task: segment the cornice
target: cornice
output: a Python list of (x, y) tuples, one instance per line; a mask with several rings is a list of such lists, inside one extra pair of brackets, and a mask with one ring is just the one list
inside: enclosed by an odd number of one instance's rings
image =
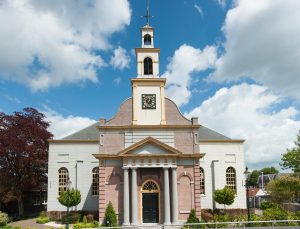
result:
[(199, 154), (183, 154), (179, 155), (171, 154), (154, 154), (156, 155), (150, 154), (135, 154), (137, 155), (127, 154), (120, 155), (114, 154), (115, 155), (107, 154), (93, 154), (94, 157), (98, 159), (120, 159), (120, 160), (124, 158), (166, 158), (164, 157), (173, 158), (188, 158), (199, 159), (205, 156), (205, 153), (201, 153)]
[(199, 125), (128, 125), (110, 126), (105, 126), (100, 125), (95, 127), (99, 129), (99, 130), (102, 129), (127, 129), (125, 130), (130, 129), (197, 129), (201, 126)]
[(51, 143), (97, 143), (100, 141), (98, 140), (75, 140), (59, 139), (48, 139), (48, 142)]
[(164, 83), (166, 82), (166, 78), (148, 78), (144, 77), (146, 78), (140, 77), (142, 78), (131, 78), (131, 82), (132, 84), (143, 83), (147, 82), (148, 83), (154, 83), (152, 82), (160, 83)]
[[(127, 155), (129, 156), (133, 155), (128, 153), (130, 152), (141, 147), (142, 147), (147, 144), (152, 144), (159, 147), (163, 148), (163, 149), (168, 151), (172, 153), (167, 155), (171, 155), (174, 156), (178, 155), (182, 155), (182, 152), (173, 147), (170, 146), (156, 139), (151, 137), (148, 137), (144, 139), (122, 150), (118, 153), (118, 155), (123, 156)], [(166, 155), (167, 154), (164, 154), (162, 155)]]
[(146, 53), (155, 52), (159, 53), (160, 52), (160, 48), (137, 48), (135, 49), (136, 53)]
[(243, 143), (246, 141), (243, 139), (226, 139), (220, 140), (222, 139), (218, 140), (212, 139), (208, 139), (206, 140), (199, 140), (199, 143)]

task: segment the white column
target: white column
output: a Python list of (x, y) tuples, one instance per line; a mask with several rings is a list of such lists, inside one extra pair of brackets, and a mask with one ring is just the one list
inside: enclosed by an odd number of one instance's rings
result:
[(132, 184), (132, 191), (131, 189), (132, 196), (131, 201), (132, 199), (131, 205), (132, 211), (131, 213), (132, 217), (132, 221), (131, 225), (138, 225), (137, 212), (137, 168), (133, 168), (131, 169), (132, 173), (131, 175), (132, 179), (131, 186)]
[(177, 173), (176, 168), (172, 168), (171, 171), (172, 169), (172, 222), (173, 224), (177, 224), (178, 222), (178, 203), (177, 186)]
[(123, 195), (124, 193), (123, 200), (123, 209), (124, 219), (123, 226), (130, 225), (129, 218), (129, 179), (128, 168), (124, 168), (124, 182), (123, 186), (124, 190)]
[(170, 203), (169, 186), (169, 168), (163, 168), (164, 172), (164, 223), (165, 225), (169, 225), (171, 224), (170, 219)]

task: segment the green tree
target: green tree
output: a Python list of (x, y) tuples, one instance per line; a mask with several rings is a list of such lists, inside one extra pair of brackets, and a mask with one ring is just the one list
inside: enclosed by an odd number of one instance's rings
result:
[(280, 204), (287, 202), (296, 202), (297, 198), (298, 200), (300, 196), (300, 179), (298, 176), (294, 175), (286, 175), (277, 178), (269, 182), (266, 187), (266, 191), (268, 192), (270, 201)]
[(62, 191), (57, 199), (60, 203), (61, 204), (67, 207), (72, 207), (78, 205), (81, 201), (81, 195), (79, 190), (73, 188), (71, 189), (67, 189), (66, 191)]
[(250, 173), (249, 182), (249, 186), (253, 186), (256, 187), (257, 185), (258, 178), (261, 174), (263, 171), (263, 174), (277, 174), (278, 172), (278, 170), (274, 167), (267, 167), (263, 168), (259, 170), (254, 170)]
[(235, 197), (235, 193), (232, 189), (225, 186), (223, 189), (216, 190), (213, 195), (214, 197), (214, 199), (217, 203), (222, 204), (224, 205), (224, 209), (226, 209), (225, 206), (226, 205), (230, 206), (229, 205), (233, 204)]
[(262, 173), (263, 171), (263, 174), (277, 174), (279, 172), (275, 167), (271, 166), (272, 167), (266, 167), (260, 170), (259, 172)]
[(113, 227), (118, 226), (117, 216), (112, 204), (110, 200), (109, 202), (106, 209), (104, 219), (103, 218), (102, 226), (107, 227)]
[(292, 172), (299, 173), (300, 171), (300, 130), (297, 136), (297, 140), (295, 142), (295, 147), (294, 147), (291, 149), (287, 149), (287, 151), (286, 153), (282, 155), (282, 163), (279, 165), (281, 165), (283, 169), (291, 169), (294, 171)]
[(260, 174), (258, 170), (254, 170), (250, 173), (249, 178), (249, 182), (248, 180), (249, 184), (248, 182), (249, 186), (257, 187), (255, 186), (257, 186), (257, 181)]

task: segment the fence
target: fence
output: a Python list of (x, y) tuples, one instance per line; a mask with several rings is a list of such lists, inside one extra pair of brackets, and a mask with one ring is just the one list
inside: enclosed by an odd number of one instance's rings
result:
[(182, 223), (184, 224), (160, 225), (155, 224), (151, 225), (150, 225), (127, 226), (111, 227), (105, 227), (108, 229), (183, 229), (188, 229), (209, 228), (244, 228), (248, 227), (265, 228), (274, 228), (278, 227), (283, 228), (300, 228), (300, 220), (275, 220), (271, 221), (250, 221), (228, 222), (218, 222), (200, 223), (190, 224)]

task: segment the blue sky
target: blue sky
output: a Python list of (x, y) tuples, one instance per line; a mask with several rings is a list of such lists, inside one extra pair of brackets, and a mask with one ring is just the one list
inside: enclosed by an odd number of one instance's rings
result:
[[(292, 147), (297, 133), (300, 128), (299, 104), (300, 78), (299, 80), (300, 38), (300, 2), (273, 0), (184, 0), (168, 1), (150, 0), (150, 11), (154, 18), (149, 22), (155, 29), (155, 46), (161, 48), (160, 63), (160, 75), (167, 78), (167, 95), (177, 103), (183, 113), (188, 117), (197, 116), (201, 124), (220, 132), (232, 138), (246, 139), (245, 148), (246, 163), (252, 168), (258, 168), (262, 166), (278, 166), (281, 156), (287, 147)], [(89, 125), (101, 117), (110, 118), (115, 114), (122, 101), (131, 96), (130, 78), (135, 77), (136, 72), (134, 48), (141, 46), (139, 28), (145, 24), (145, 19), (140, 17), (146, 13), (146, 0), (79, 1), (1, 0), (0, 8), (0, 111), (8, 113), (27, 107), (34, 107), (46, 114), (48, 120), (52, 123), (51, 130), (58, 138)]]

